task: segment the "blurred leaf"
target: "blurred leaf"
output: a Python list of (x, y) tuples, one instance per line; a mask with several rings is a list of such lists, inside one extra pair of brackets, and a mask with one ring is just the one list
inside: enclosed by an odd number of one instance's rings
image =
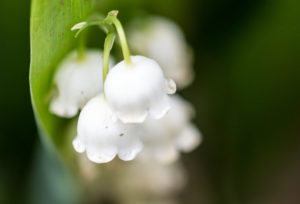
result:
[(49, 149), (63, 151), (66, 138), (63, 133), (65, 125), (68, 121), (57, 117), (49, 113), (48, 108), (50, 89), (51, 91), (51, 82), (54, 71), (61, 59), (74, 47), (75, 41), (74, 34), (70, 30), (72, 26), (80, 21), (84, 20), (91, 11), (93, 7), (93, 0), (32, 0), (31, 17), (31, 26), (30, 30), (31, 46), (30, 82), (31, 95), (32, 103), (38, 128), (43, 142)]
[[(61, 204), (73, 204), (82, 203), (82, 195), (80, 187), (72, 177), (72, 175), (68, 168), (59, 160), (53, 155), (46, 151), (39, 142), (36, 151), (36, 153), (33, 160), (33, 164), (28, 181), (28, 185), (26, 186), (25, 203), (36, 204), (54, 204), (52, 203)], [(43, 189), (42, 191), (39, 189)]]

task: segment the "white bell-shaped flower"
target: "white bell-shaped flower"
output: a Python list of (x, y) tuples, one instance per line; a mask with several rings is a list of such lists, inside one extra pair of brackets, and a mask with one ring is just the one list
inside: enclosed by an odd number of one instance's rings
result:
[(158, 120), (155, 120), (148, 118), (143, 125), (144, 132), (142, 137), (145, 147), (139, 156), (140, 159), (145, 160), (154, 160), (165, 164), (173, 162), (179, 158), (180, 152), (189, 152), (196, 148), (200, 144), (202, 137), (200, 131), (191, 122), (194, 112), (192, 106), (181, 98), (176, 95), (171, 97), (171, 110), (162, 118)]
[(83, 59), (79, 59), (75, 51), (71, 52), (63, 61), (59, 66), (57, 71), (54, 77), (53, 83), (56, 89), (56, 93), (50, 104), (50, 112), (62, 117), (70, 118), (76, 115), (79, 109), (83, 108), (83, 107), (90, 99), (99, 94), (103, 91), (102, 70), (102, 53), (97, 50), (87, 50)]
[(125, 124), (119, 121), (116, 116), (109, 107), (105, 99), (103, 93), (91, 99), (86, 105), (85, 105), (80, 114), (77, 127), (77, 137), (73, 141), (73, 145), (76, 151), (80, 153), (86, 151), (88, 159), (96, 163), (105, 163), (110, 161), (117, 155), (121, 160), (128, 161), (134, 159), (138, 153), (142, 150), (143, 144), (139, 138), (140, 132), (140, 128), (134, 124)]
[(184, 36), (183, 32), (177, 24), (168, 19), (160, 17), (150, 17), (144, 20), (139, 20), (132, 23), (128, 30), (128, 37), (129, 43), (132, 49), (136, 52), (142, 54), (155, 60), (160, 64), (166, 76), (173, 79), (177, 85), (179, 89), (184, 88), (192, 82), (193, 78), (193, 55), (192, 50), (187, 43)]
[(149, 113), (153, 118), (158, 119), (164, 116), (170, 108), (169, 101), (169, 96), (166, 94), (173, 94), (176, 90), (176, 84), (171, 80), (165, 79), (162, 71), (159, 65), (154, 60), (141, 56), (131, 56), (132, 63), (129, 65), (123, 61), (114, 66), (108, 74), (104, 85), (104, 89), (108, 103), (114, 112), (115, 112), (122, 122), (127, 123), (140, 123), (144, 121)]

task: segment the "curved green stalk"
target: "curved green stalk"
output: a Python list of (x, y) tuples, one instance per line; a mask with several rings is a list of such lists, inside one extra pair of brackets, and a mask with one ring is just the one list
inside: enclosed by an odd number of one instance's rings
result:
[(78, 30), (74, 37), (76, 37), (84, 30), (88, 27), (90, 26), (97, 25), (103, 28), (103, 27), (108, 29), (108, 30), (107, 31), (109, 35), (111, 29), (109, 29), (108, 28), (112, 23), (116, 29), (120, 42), (123, 55), (125, 61), (127, 65), (130, 65), (131, 63), (130, 52), (125, 33), (123, 27), (121, 23), (117, 17), (118, 11), (116, 10), (112, 10), (114, 11), (110, 11), (107, 16), (104, 20), (98, 20), (82, 22), (78, 23), (71, 28), (71, 30)]
[(90, 26), (99, 25), (97, 26), (102, 25), (106, 23), (102, 20), (95, 20), (97, 21), (93, 21), (81, 22), (76, 24), (71, 28), (71, 32), (72, 31), (78, 30), (77, 31), (75, 35), (75, 38), (77, 38), (80, 33), (88, 27)]
[(112, 49), (115, 37), (115, 32), (113, 28), (108, 28), (108, 33), (105, 39), (104, 45), (103, 58), (103, 88), (104, 86), (105, 80), (107, 75), (109, 71), (109, 60), (111, 49)]
[(127, 42), (125, 33), (123, 27), (121, 23), (117, 17), (117, 15), (118, 11), (112, 11), (110, 12), (109, 12), (107, 17), (105, 20), (106, 23), (109, 24), (113, 24), (115, 27), (119, 37), (122, 50), (125, 62), (129, 65), (130, 64), (131, 64), (130, 52), (129, 47)]

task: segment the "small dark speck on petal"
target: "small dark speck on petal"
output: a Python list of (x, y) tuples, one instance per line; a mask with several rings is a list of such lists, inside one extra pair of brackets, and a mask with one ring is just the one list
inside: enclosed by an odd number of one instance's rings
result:
[(123, 136), (124, 134), (125, 133), (121, 133), (120, 136)]

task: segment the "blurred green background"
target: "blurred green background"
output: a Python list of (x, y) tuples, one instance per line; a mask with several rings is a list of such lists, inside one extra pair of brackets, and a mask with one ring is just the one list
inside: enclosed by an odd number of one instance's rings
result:
[[(183, 203), (211, 203), (300, 204), (300, 198), (300, 67), (300, 1), (296, 0), (246, 0), (242, 1), (234, 0), (143, 0), (103, 0), (98, 3), (99, 9), (106, 12), (112, 9), (121, 10), (120, 17), (125, 24), (127, 19), (134, 18), (134, 11), (139, 12), (144, 10), (151, 14), (166, 16), (176, 21), (184, 30), (187, 40), (194, 50), (196, 78), (195, 82), (181, 93), (187, 99), (195, 106), (197, 113), (196, 123), (203, 133), (204, 141), (196, 151), (183, 157), (189, 173), (189, 183), (182, 196)], [(30, 0), (23, 0), (18, 2), (4, 0), (0, 2), (0, 39), (1, 43), (0, 56), (1, 75), (0, 88), (1, 92), (0, 147), (0, 203), (24, 203), (28, 193), (28, 186), (31, 181), (36, 151), (39, 141), (30, 101), (28, 76), (30, 59), (29, 30)], [(42, 187), (36, 194), (42, 193), (45, 189)], [(40, 179), (47, 175), (39, 174)]]

